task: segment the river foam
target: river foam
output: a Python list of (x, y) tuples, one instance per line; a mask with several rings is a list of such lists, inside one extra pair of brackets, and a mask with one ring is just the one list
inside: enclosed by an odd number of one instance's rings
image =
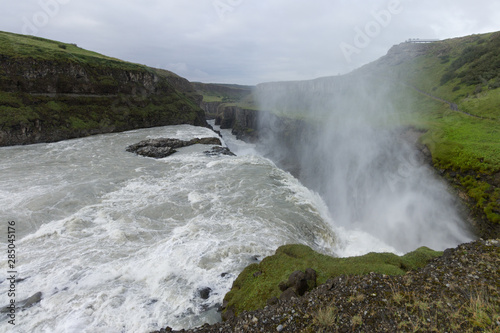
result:
[[(210, 129), (181, 125), (96, 136), (54, 143), (0, 148), (1, 187), (0, 200), (3, 217), (16, 221), (18, 228), (18, 266), (19, 278), (17, 300), (22, 300), (39, 291), (43, 294), (41, 302), (18, 313), (16, 332), (146, 332), (166, 326), (185, 328), (221, 320), (215, 308), (221, 301), (239, 272), (246, 266), (272, 254), (281, 244), (302, 243), (324, 253), (343, 252), (321, 197), (306, 188), (288, 173), (279, 169), (269, 160), (252, 153), (251, 146), (244, 146), (245, 154), (238, 156), (208, 156), (203, 153), (208, 147), (200, 145), (188, 147), (165, 159), (144, 158), (124, 151), (128, 145), (147, 138), (172, 137), (187, 140), (194, 137), (217, 136)], [(7, 282), (0, 283), (0, 294), (6, 294)], [(204, 289), (210, 291), (208, 299), (202, 298), (199, 292)], [(0, 271), (7, 272), (6, 261), (1, 261)], [(11, 330), (3, 322), (0, 331)]]

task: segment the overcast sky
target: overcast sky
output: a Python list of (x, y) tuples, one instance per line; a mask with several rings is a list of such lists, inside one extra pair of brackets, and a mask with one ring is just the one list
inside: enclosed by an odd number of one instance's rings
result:
[(170, 70), (192, 81), (247, 84), (284, 80), (299, 80), (346, 73), (386, 54), (389, 48), (410, 38), (423, 38), (442, 39), (500, 30), (500, 1), (493, 0), (234, 0), (18, 0), (0, 1), (0, 30), (34, 35), (64, 42), (75, 43), (84, 48), (128, 61)]

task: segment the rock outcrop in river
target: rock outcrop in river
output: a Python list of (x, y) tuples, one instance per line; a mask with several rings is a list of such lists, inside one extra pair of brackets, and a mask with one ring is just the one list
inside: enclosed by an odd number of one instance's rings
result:
[(139, 155), (147, 157), (159, 158), (163, 158), (171, 155), (177, 151), (174, 149), (190, 146), (196, 144), (215, 145), (219, 146), (222, 144), (219, 138), (212, 137), (205, 138), (195, 138), (188, 141), (178, 139), (166, 138), (161, 138), (144, 140), (138, 143), (128, 146), (126, 150), (129, 152), (133, 152)]

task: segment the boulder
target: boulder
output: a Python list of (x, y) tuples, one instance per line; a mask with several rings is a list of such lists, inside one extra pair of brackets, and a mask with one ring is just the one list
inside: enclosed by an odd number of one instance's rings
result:
[(38, 292), (34, 294), (26, 299), (23, 300), (18, 303), (18, 307), (24, 309), (28, 308), (40, 302), (42, 298), (42, 293), (40, 292)]
[[(42, 298), (42, 294), (41, 292), (37, 292), (31, 296), (21, 301), (20, 301), (16, 304), (16, 308), (19, 309), (23, 310), (28, 308), (40, 302)], [(0, 309), (0, 313), (4, 314), (10, 312), (11, 309), (8, 304), (7, 306), (1, 307)]]
[(157, 158), (163, 158), (171, 155), (176, 152), (175, 148), (180, 148), (196, 144), (215, 145), (220, 145), (222, 144), (219, 138), (213, 137), (208, 137), (204, 138), (195, 138), (188, 141), (178, 139), (166, 138), (161, 138), (144, 140), (129, 146), (125, 149), (129, 152), (132, 152), (142, 156)]
[(222, 145), (222, 144), (219, 138), (213, 137), (208, 137), (204, 138), (194, 138), (187, 142), (187, 145), (199, 144), (212, 145)]
[(306, 275), (304, 272), (300, 271), (295, 271), (290, 275), (287, 283), (288, 287), (293, 289), (297, 295), (302, 295), (307, 291), (308, 287)]
[(159, 158), (163, 158), (168, 156), (176, 152), (176, 150), (170, 147), (163, 147), (145, 146), (147, 147), (142, 147), (137, 149), (135, 152), (139, 155), (147, 157)]
[(308, 290), (315, 288), (317, 285), (316, 281), (317, 279), (317, 274), (315, 270), (311, 268), (307, 268), (309, 269), (306, 269), (305, 273), (308, 286)]
[(289, 300), (293, 298), (297, 298), (298, 296), (295, 292), (293, 288), (289, 288), (283, 292), (280, 296), (279, 298), (281, 301), (285, 301)]
[(275, 305), (279, 303), (279, 301), (277, 297), (273, 297), (267, 300), (267, 305), (269, 306), (271, 306)]
[(230, 306), (229, 308), (225, 309), (225, 311), (221, 313), (221, 317), (223, 321), (227, 321), (235, 318), (236, 317), (234, 309), (234, 306)]
[(233, 156), (237, 156), (229, 150), (230, 149), (226, 147), (214, 146), (211, 150), (203, 152), (207, 155), (210, 156), (218, 156), (222, 155)]
[(198, 292), (199, 295), (201, 299), (207, 300), (209, 298), (212, 291), (212, 289), (208, 287), (207, 287), (200, 289)]
[(313, 289), (316, 285), (317, 274), (314, 269), (309, 268), (304, 272), (298, 270), (291, 273), (289, 277), (287, 282), (282, 282), (279, 284), (279, 288), (282, 292), (280, 298), (281, 300), (288, 299), (292, 297), (303, 296), (306, 291)]

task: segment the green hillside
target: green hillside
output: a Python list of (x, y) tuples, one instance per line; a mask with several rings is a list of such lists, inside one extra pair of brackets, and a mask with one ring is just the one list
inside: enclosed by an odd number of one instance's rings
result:
[(75, 45), (29, 36), (0, 32), (0, 145), (6, 145), (56, 141), (69, 138), (146, 127), (185, 123), (205, 126), (204, 114), (198, 105), (201, 98), (187, 80), (171, 72), (123, 61), (79, 48)]
[(286, 152), (281, 155), (293, 156), (300, 127), (304, 128), (304, 121), (313, 126), (324, 122), (324, 117), (342, 117), (343, 110), (352, 109), (375, 110), (369, 114), (365, 112), (363, 119), (377, 126), (397, 128), (411, 128), (421, 133), (419, 141), (428, 148), (432, 156), (432, 162), (439, 173), (454, 186), (458, 194), (470, 208), (478, 235), (487, 238), (500, 236), (500, 32), (444, 40), (425, 44), (405, 42), (392, 47), (387, 55), (347, 75), (320, 78), (306, 81), (259, 83), (250, 97), (258, 96), (258, 107), (263, 111), (269, 111), (284, 123), (293, 123), (299, 126), (276, 133)]
[(217, 84), (207, 83), (193, 82), (193, 85), (199, 94), (203, 96), (203, 102), (210, 102), (235, 103), (248, 98), (252, 91), (254, 87), (250, 86), (239, 85), (233, 84)]
[[(118, 59), (105, 56), (101, 54), (83, 49), (74, 44), (70, 44), (46, 39), (34, 36), (22, 35), (4, 32), (0, 32), (0, 46), (3, 56), (7, 56), (16, 59), (30, 58), (40, 60), (46, 60), (55, 61), (53, 60), (67, 61), (69, 57), (83, 62), (105, 64), (108, 66), (113, 65), (121, 67), (126, 66), (130, 68), (137, 68), (138, 65), (122, 61)], [(144, 68), (145, 66), (140, 66)]]
[(416, 44), (406, 43), (396, 46), (384, 57), (363, 69), (381, 76), (393, 82), (406, 92), (396, 102), (401, 111), (403, 123), (425, 132), (419, 140), (430, 149), (435, 167), (454, 184), (473, 211), (485, 224), (479, 227), (481, 236), (498, 237), (500, 222), (500, 45), (500, 32), (451, 39), (427, 44)]

